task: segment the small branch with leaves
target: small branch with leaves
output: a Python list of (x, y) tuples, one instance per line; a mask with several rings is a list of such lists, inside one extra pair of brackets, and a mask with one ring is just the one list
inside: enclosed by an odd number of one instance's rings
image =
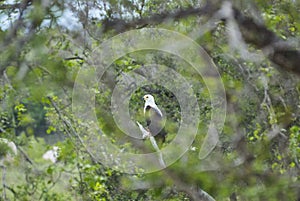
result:
[(49, 100), (51, 104), (54, 108), (59, 117), (62, 121), (65, 127), (65, 130), (69, 137), (74, 140), (74, 137), (78, 140), (81, 146), (84, 147), (85, 150), (88, 154), (94, 163), (97, 163), (97, 161), (93, 154), (88, 150), (85, 144), (80, 136), (76, 131), (74, 127), (72, 126), (71, 122), (64, 117), (59, 108), (55, 102), (51, 97), (48, 97)]

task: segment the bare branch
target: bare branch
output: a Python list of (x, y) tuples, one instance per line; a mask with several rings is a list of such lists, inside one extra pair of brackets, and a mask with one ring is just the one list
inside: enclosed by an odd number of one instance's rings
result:
[(73, 56), (75, 57), (70, 57), (63, 59), (67, 61), (70, 60), (82, 60), (82, 61), (85, 59), (79, 56)]
[(27, 155), (29, 154), (26, 154), (24, 150), (19, 146), (17, 146), (18, 149), (24, 157), (27, 162), (28, 162), (35, 167), (35, 163), (34, 165), (32, 158), (31, 160), (29, 156)]
[(0, 5), (0, 10), (12, 9), (16, 9), (21, 7), (21, 4), (19, 3), (15, 3), (17, 4), (4, 4)]

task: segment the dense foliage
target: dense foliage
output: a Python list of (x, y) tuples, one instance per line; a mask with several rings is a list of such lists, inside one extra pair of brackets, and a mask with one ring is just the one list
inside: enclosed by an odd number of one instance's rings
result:
[[(13, 162), (3, 164), (6, 168), (6, 176), (0, 181), (1, 200), (166, 200), (299, 200), (300, 136), (299, 76), (296, 69), (285, 67), (300, 59), (297, 53), (300, 35), (300, 2), (291, 0), (269, 0), (231, 1), (233, 9), (227, 7), (223, 1), (169, 0), (165, 1), (149, 0), (116, 1), (78, 0), (74, 1), (64, 0), (47, 1), (19, 0), (11, 1), (0, 1), (0, 137), (14, 142), (18, 148), (18, 155)], [(149, 173), (137, 168), (134, 175), (123, 170), (127, 165), (112, 157), (112, 153), (101, 150), (101, 157), (94, 156), (100, 145), (96, 142), (87, 144), (85, 139), (95, 135), (91, 121), (85, 121), (73, 113), (78, 109), (84, 115), (85, 109), (90, 107), (94, 110), (98, 126), (101, 131), (100, 141), (113, 144), (120, 153), (128, 152), (138, 154), (154, 152), (150, 139), (141, 140), (130, 137), (115, 117), (113, 99), (126, 103), (122, 96), (114, 96), (115, 88), (120, 87), (129, 95), (127, 108), (130, 118), (126, 120), (136, 127), (136, 120), (145, 125), (142, 96), (152, 94), (166, 118), (167, 139), (165, 143), (158, 142), (160, 148), (167, 148), (177, 136), (184, 117), (182, 104), (175, 95), (179, 92), (195, 98), (198, 104), (192, 106), (200, 121), (193, 127), (198, 128), (192, 143), (180, 158), (162, 170)], [(105, 69), (95, 72), (92, 68), (100, 64), (95, 61), (102, 56), (98, 51), (104, 42), (128, 31), (142, 31), (148, 28), (162, 28), (186, 35), (205, 50), (209, 61), (213, 61), (224, 85), (226, 95), (220, 102), (225, 101), (226, 108), (220, 108), (212, 104), (210, 87), (216, 83), (216, 75), (207, 70), (207, 79), (183, 58), (166, 51), (151, 49), (130, 52), (116, 59)], [(219, 138), (210, 153), (204, 158), (199, 157), (201, 146), (209, 129), (209, 124), (214, 113), (221, 113), (221, 109), (226, 109), (225, 125), (215, 125)], [(74, 104), (74, 87), (80, 82), (82, 88), (86, 87), (86, 94), (93, 93), (94, 97), (82, 107)], [(54, 146), (60, 147), (56, 164), (43, 159), (43, 154)], [(79, 74), (88, 76), (95, 73), (104, 74), (91, 86), (77, 80)], [(183, 90), (173, 72), (179, 73), (188, 84), (190, 90)], [(276, 34), (276, 41), (270, 45), (262, 46), (269, 35)], [(2, 142), (0, 148), (0, 157), (4, 157), (9, 148)], [(148, 80), (149, 76), (154, 79), (157, 74), (168, 75), (157, 81)], [(113, 165), (107, 166), (103, 160), (113, 161)], [(253, 22), (260, 27), (256, 33)], [(273, 51), (279, 54), (275, 59), (272, 55)], [(163, 82), (172, 82), (169, 88)], [(88, 96), (79, 98), (88, 101)], [(287, 62), (284, 56), (292, 59)], [(229, 15), (235, 11), (240, 14)], [(258, 35), (266, 31), (267, 35)], [(144, 44), (151, 44), (151, 39)], [(129, 48), (132, 41), (127, 41)], [(177, 147), (179, 151), (185, 147)]]

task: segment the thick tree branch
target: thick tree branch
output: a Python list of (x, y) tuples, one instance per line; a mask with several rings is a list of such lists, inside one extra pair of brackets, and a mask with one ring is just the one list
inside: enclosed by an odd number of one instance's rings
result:
[[(280, 38), (273, 32), (268, 29), (265, 25), (257, 23), (251, 18), (244, 15), (237, 9), (233, 7), (234, 17), (239, 27), (244, 40), (248, 44), (253, 45), (258, 49), (263, 50), (266, 55), (271, 61), (279, 66), (286, 71), (290, 71), (295, 73), (300, 74), (300, 51), (297, 50), (289, 44)], [(106, 32), (110, 30), (114, 30), (118, 33), (126, 31), (131, 29), (144, 27), (148, 25), (154, 25), (162, 23), (169, 19), (175, 20), (185, 18), (191, 16), (212, 16), (215, 12), (219, 10), (220, 5), (217, 0), (217, 3), (209, 3), (204, 6), (200, 8), (189, 8), (182, 10), (177, 11), (173, 13), (164, 13), (151, 16), (147, 18), (143, 18), (138, 20), (127, 22), (125, 20), (117, 19), (112, 20), (108, 19), (103, 22), (103, 32)]]
[(0, 5), (0, 10), (12, 9), (16, 9), (21, 7), (21, 4), (19, 3), (15, 3), (17, 4), (4, 4)]
[(246, 43), (253, 45), (257, 48), (263, 50), (266, 55), (271, 61), (279, 66), (283, 69), (289, 71), (300, 74), (300, 51), (293, 47), (285, 41), (277, 36), (276, 34), (268, 29), (263, 25), (256, 22), (250, 17), (245, 17), (239, 10), (234, 8), (234, 17), (236, 21), (239, 26), (242, 36)]
[(128, 22), (122, 19), (106, 19), (103, 23), (103, 32), (106, 32), (110, 30), (114, 30), (118, 33), (123, 32), (127, 30), (138, 28), (142, 28), (149, 25), (155, 25), (160, 24), (168, 20), (176, 20), (192, 16), (201, 16), (203, 15), (210, 16), (218, 10), (218, 5), (211, 2), (208, 2), (206, 5), (200, 8), (192, 8), (182, 9), (172, 13), (168, 12), (159, 14), (156, 14), (146, 18), (142, 18), (137, 20), (135, 20)]

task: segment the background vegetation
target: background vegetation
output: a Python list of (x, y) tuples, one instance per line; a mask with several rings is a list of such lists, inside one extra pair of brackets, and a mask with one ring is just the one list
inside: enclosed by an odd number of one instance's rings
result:
[[(0, 198), (4, 200), (131, 200), (266, 200), (300, 200), (299, 168), (300, 146), (299, 90), (300, 54), (299, 50), (300, 26), (300, 2), (293, 0), (230, 0), (232, 7), (227, 8), (230, 14), (224, 14), (224, 1), (172, 0), (163, 1), (147, 0), (118, 1), (114, 0), (78, 0), (74, 1), (64, 0), (47, 1), (43, 0), (16, 0), (12, 1), (0, 0), (0, 137), (9, 139), (17, 145), (19, 154), (13, 163), (7, 165), (7, 173), (4, 186), (1, 180), (0, 192), (6, 189), (7, 195)], [(146, 28), (144, 27), (164, 28), (176, 31), (189, 36), (205, 49), (215, 63), (220, 74), (226, 90), (227, 112), (226, 121), (218, 143), (211, 155), (203, 161), (198, 158), (199, 149), (207, 130), (213, 108), (210, 103), (209, 92), (200, 76), (195, 73), (189, 65), (176, 56), (156, 51), (142, 51), (126, 55), (114, 62), (104, 74), (101, 84), (96, 90), (96, 112), (100, 127), (113, 143), (123, 150), (140, 153), (137, 143), (151, 147), (148, 141), (134, 140), (123, 133), (114, 122), (110, 106), (111, 95), (120, 74), (136, 70), (149, 63), (168, 66), (185, 77), (193, 87), (193, 92), (196, 96), (199, 104), (201, 121), (198, 126), (198, 133), (190, 149), (176, 162), (162, 171), (146, 174), (129, 175), (106, 166), (93, 158), (78, 137), (88, 135), (89, 130), (72, 113), (72, 90), (79, 69), (92, 66), (91, 54), (103, 41), (125, 31)], [(154, 84), (141, 87), (132, 94), (129, 107), (132, 120), (143, 122), (143, 95), (149, 93), (154, 95), (158, 104), (166, 113), (168, 134), (167, 142), (163, 146), (167, 146), (175, 136), (180, 124), (181, 117), (179, 104), (173, 93), (162, 86)], [(42, 155), (54, 145), (61, 147), (57, 163), (52, 163), (43, 159)], [(190, 35), (196, 26), (202, 27), (200, 32)], [(4, 155), (5, 149), (2, 145), (0, 154)]]

